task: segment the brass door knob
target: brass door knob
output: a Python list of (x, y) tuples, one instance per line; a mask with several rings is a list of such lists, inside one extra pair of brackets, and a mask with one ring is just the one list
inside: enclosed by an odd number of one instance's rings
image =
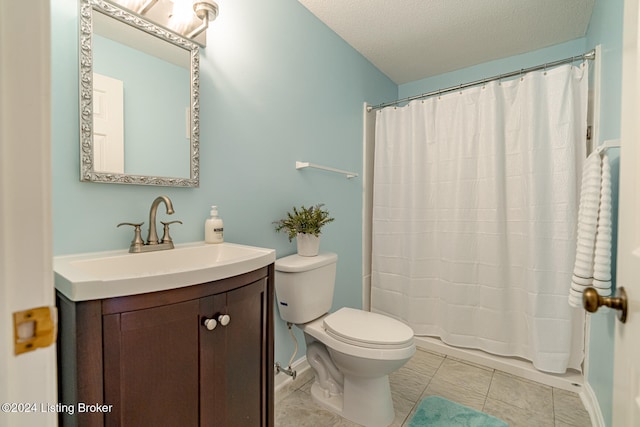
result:
[(618, 310), (617, 317), (622, 323), (626, 323), (627, 313), (627, 297), (626, 292), (623, 287), (617, 288), (615, 297), (603, 297), (598, 294), (595, 288), (589, 287), (583, 292), (583, 306), (587, 312), (595, 313), (600, 306), (606, 306), (616, 310)]

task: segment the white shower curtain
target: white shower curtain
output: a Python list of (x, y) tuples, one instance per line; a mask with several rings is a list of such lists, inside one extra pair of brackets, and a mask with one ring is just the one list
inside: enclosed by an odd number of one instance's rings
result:
[(585, 154), (586, 119), (588, 88), (588, 66), (566, 65), (542, 72), (533, 72), (511, 82), (496, 82), (412, 103), (402, 108), (391, 107), (378, 111), (376, 119), (372, 248), (372, 310), (405, 320), (418, 335), (439, 337), (447, 344), (483, 350), (494, 354), (526, 358), (540, 371), (563, 373), (567, 368), (580, 369), (584, 351), (583, 310), (569, 307), (567, 300), (575, 253), (580, 171)]

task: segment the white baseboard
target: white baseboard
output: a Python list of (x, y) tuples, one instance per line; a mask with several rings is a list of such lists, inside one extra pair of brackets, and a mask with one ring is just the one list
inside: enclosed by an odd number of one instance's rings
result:
[(582, 390), (579, 394), (585, 408), (589, 414), (592, 422), (592, 427), (606, 427), (600, 407), (596, 396), (588, 381), (584, 381), (582, 388)]

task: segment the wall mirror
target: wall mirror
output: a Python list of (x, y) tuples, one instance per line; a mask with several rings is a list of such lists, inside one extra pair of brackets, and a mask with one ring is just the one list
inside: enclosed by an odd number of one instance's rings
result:
[(197, 187), (199, 182), (199, 48), (196, 44), (121, 7), (104, 0), (80, 0), (80, 166), (81, 181), (187, 187)]

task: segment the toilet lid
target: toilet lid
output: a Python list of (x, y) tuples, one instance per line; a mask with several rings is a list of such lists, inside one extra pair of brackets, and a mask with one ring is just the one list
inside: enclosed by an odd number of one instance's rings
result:
[(403, 348), (412, 343), (414, 334), (411, 328), (398, 320), (378, 314), (350, 308), (342, 308), (337, 311), (325, 317), (323, 323), (325, 331), (334, 338), (347, 343), (363, 347), (374, 348)]

